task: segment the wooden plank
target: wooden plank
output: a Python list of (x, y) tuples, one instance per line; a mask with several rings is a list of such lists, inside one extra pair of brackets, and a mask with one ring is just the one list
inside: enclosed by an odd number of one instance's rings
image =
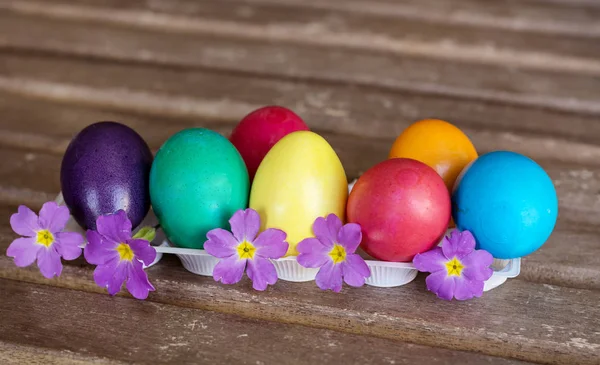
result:
[(419, 363), (446, 364), (460, 363), (469, 364), (522, 364), (520, 362), (471, 353), (434, 348), (307, 327), (245, 319), (236, 316), (155, 303), (61, 289), (7, 280), (0, 280), (5, 293), (0, 300), (0, 307), (5, 318), (0, 324), (0, 339), (22, 345), (46, 348), (56, 352), (103, 358), (131, 363), (199, 363), (306, 364), (367, 364)]
[(191, 9), (201, 13), (201, 18), (178, 14), (160, 13), (143, 9), (134, 10), (58, 3), (5, 1), (4, 7), (23, 14), (32, 14), (64, 19), (73, 19), (82, 21), (105, 22), (122, 25), (181, 32), (215, 33), (247, 39), (262, 39), (272, 41), (358, 49), (371, 52), (402, 53), (473, 62), (500, 65), (507, 64), (517, 67), (528, 67), (599, 74), (600, 64), (596, 60), (598, 42), (594, 39), (569, 35), (513, 32), (509, 30), (498, 32), (494, 29), (480, 28), (475, 31), (467, 25), (438, 23), (433, 26), (421, 20), (405, 19), (401, 21), (369, 14), (331, 13), (323, 10), (300, 7), (291, 12), (286, 9), (279, 11), (273, 6), (246, 6), (251, 12), (230, 12), (231, 4), (215, 5), (208, 3)]
[(0, 341), (0, 363), (7, 365), (36, 364), (53, 365), (79, 365), (90, 364), (113, 365), (125, 364), (124, 362), (120, 362), (103, 358), (88, 357), (73, 353), (69, 351), (56, 351), (34, 346), (29, 346), (17, 345), (10, 343), (5, 343)]
[[(533, 254), (524, 258), (522, 262), (520, 278), (530, 281), (579, 288), (600, 290), (600, 273), (596, 268), (600, 263), (597, 256), (599, 236), (598, 232), (585, 232), (584, 228), (577, 232), (571, 223), (560, 222), (558, 230), (554, 232), (546, 244)], [(560, 229), (560, 227), (569, 224), (571, 231)]]
[[(479, 130), (492, 143), (498, 131), (514, 133), (522, 137), (536, 133), (535, 147), (546, 145), (544, 150), (557, 150), (542, 137), (555, 137), (560, 141), (577, 139), (579, 143), (596, 144), (600, 134), (600, 124), (597, 117), (470, 100), (454, 100), (449, 97), (421, 95), (343, 86), (319, 82), (307, 83), (207, 71), (160, 68), (138, 64), (134, 65), (97, 62), (92, 64), (83, 60), (3, 53), (0, 74), (0, 89), (22, 95), (56, 101), (90, 105), (102, 108), (148, 114), (171, 118), (228, 120), (237, 119), (257, 106), (276, 103), (288, 106), (300, 113), (311, 126), (317, 126), (320, 130), (366, 137), (387, 138), (398, 134), (412, 121), (428, 117), (438, 117), (452, 121), (469, 132)], [(503, 142), (511, 138), (506, 135)]]
[(598, 3), (593, 0), (565, 0), (517, 1), (443, 0), (406, 0), (398, 2), (371, 0), (246, 0), (244, 2), (256, 4), (270, 4), (287, 5), (293, 9), (299, 6), (328, 10), (338, 10), (362, 14), (369, 13), (379, 16), (400, 19), (409, 18), (435, 23), (461, 24), (466, 26), (525, 32), (554, 33), (590, 36), (598, 34), (598, 24), (596, 20), (600, 15)]
[[(423, 277), (403, 287), (391, 289), (365, 287), (358, 289), (344, 289), (341, 294), (322, 292), (312, 283), (291, 283), (282, 281), (265, 292), (254, 292), (248, 279), (232, 286), (218, 285), (211, 278), (197, 276), (185, 271), (175, 258), (169, 257), (147, 271), (157, 291), (150, 294), (149, 301), (237, 315), (253, 319), (275, 321), (410, 342), (428, 346), (480, 352), (485, 354), (545, 363), (596, 364), (600, 351), (600, 317), (600, 292), (529, 283), (521, 280), (512, 280), (481, 298), (470, 302), (442, 302), (426, 291)], [(91, 280), (92, 271), (90, 267), (70, 263), (64, 268), (62, 277), (51, 281), (44, 280), (34, 268), (17, 269), (7, 258), (0, 258), (0, 277), (92, 292), (103, 292)], [(111, 306), (102, 306), (112, 316), (125, 316), (128, 311), (113, 310)], [(96, 298), (93, 302), (111, 299)]]
[[(594, 0), (550, 0), (526, 1), (514, 0), (492, 1), (468, 0), (405, 0), (401, 2), (385, 0), (219, 0), (220, 4), (226, 2), (234, 16), (244, 20), (255, 15), (257, 9), (283, 12), (286, 17), (296, 16), (294, 11), (298, 9), (320, 10), (326, 17), (333, 13), (348, 13), (400, 20), (420, 20), (427, 23), (468, 26), (475, 28), (487, 28), (522, 32), (566, 34), (592, 38), (599, 34), (597, 20), (600, 15), (600, 9)], [(188, 0), (140, 2), (130, 1), (124, 4), (115, 0), (111, 0), (100, 3), (96, 0), (77, 0), (76, 4), (118, 7), (129, 10), (144, 10), (192, 16), (200, 16), (215, 7), (214, 0), (192, 1)]]
[(11, 195), (10, 188), (16, 188), (31, 191), (43, 192), (51, 194), (55, 194), (60, 191), (60, 166), (61, 158), (54, 155), (50, 155), (39, 153), (13, 150), (0, 148), (0, 156), (2, 156), (3, 162), (0, 166), (0, 179), (2, 188), (0, 188), (0, 195)]
[(41, 50), (140, 62), (148, 62), (190, 67), (206, 67), (290, 78), (316, 79), (345, 84), (355, 84), (420, 94), (446, 95), (460, 99), (473, 99), (564, 111), (575, 111), (599, 114), (597, 104), (599, 77), (538, 70), (524, 70), (504, 64), (495, 66), (434, 59), (412, 55), (397, 56), (329, 47), (325, 49), (309, 45), (281, 44), (257, 40), (241, 40), (209, 34), (181, 34), (114, 26), (107, 24), (83, 23), (39, 17), (23, 16), (0, 12), (0, 45), (13, 48)]

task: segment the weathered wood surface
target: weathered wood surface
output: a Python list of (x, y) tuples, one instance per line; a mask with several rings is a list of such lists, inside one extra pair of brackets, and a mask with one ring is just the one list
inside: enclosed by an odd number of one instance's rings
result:
[[(511, 358), (543, 363), (600, 364), (600, 228), (600, 4), (587, 0), (407, 0), (400, 2), (381, 0), (174, 0), (61, 0), (33, 1), (0, 0), (0, 253), (14, 238), (7, 221), (18, 204), (26, 203), (35, 209), (58, 193), (60, 158), (69, 140), (79, 129), (97, 120), (119, 120), (137, 129), (155, 151), (172, 133), (189, 126), (204, 126), (226, 134), (245, 113), (264, 104), (282, 104), (295, 110), (336, 149), (350, 178), (385, 158), (392, 141), (410, 122), (430, 116), (450, 120), (468, 133), (481, 153), (504, 148), (524, 153), (539, 161), (555, 182), (561, 203), (557, 229), (543, 249), (524, 259), (520, 277), (468, 303), (444, 303), (425, 291), (422, 277), (405, 287), (393, 289), (345, 289), (342, 294), (322, 293), (314, 285), (280, 282), (265, 293), (252, 292), (247, 281), (228, 287), (186, 272), (175, 258), (169, 258), (148, 272), (158, 290), (143, 304), (126, 295), (110, 299), (92, 282), (92, 268), (79, 260), (68, 264), (61, 279), (44, 280), (35, 268), (17, 269), (7, 257), (0, 257), (0, 278), (1, 297), (0, 363), (52, 363), (195, 362), (201, 355), (216, 362), (279, 363), (277, 354), (261, 355), (259, 340), (273, 334), (272, 349), (292, 349), (297, 363), (353, 361), (357, 363), (502, 363)], [(243, 339), (247, 352), (219, 353), (220, 345), (233, 340), (233, 328), (257, 334)], [(206, 319), (207, 329), (218, 333), (211, 337), (185, 327), (190, 319)], [(132, 318), (157, 318), (162, 327), (144, 323), (134, 330), (125, 322)], [(168, 346), (169, 335), (199, 346)], [(56, 327), (41, 325), (47, 315), (61, 319)], [(85, 330), (101, 324), (112, 330), (99, 334)], [(164, 341), (165, 351), (143, 345), (153, 341)], [(316, 339), (325, 338), (340, 344), (329, 349)], [(131, 335), (139, 327), (145, 329), (139, 338)], [(70, 314), (86, 323), (78, 328)], [(80, 345), (65, 338), (80, 338)]]
[[(306, 50), (291, 46), (275, 44), (258, 51), (252, 49), (253, 42), (216, 39), (208, 35), (202, 40), (194, 35), (151, 32), (145, 29), (133, 29), (102, 25), (74, 23), (28, 16), (23, 19), (9, 12), (0, 20), (0, 43), (11, 49), (17, 48), (98, 58), (130, 63), (152, 63), (152, 67), (138, 70), (140, 74), (157, 71), (156, 64), (167, 66), (162, 71), (180, 75), (190, 69), (210, 69), (189, 80), (188, 85), (193, 84), (196, 98), (210, 92), (210, 96), (193, 108), (185, 105), (197, 100), (173, 97), (166, 99), (148, 111), (193, 116), (199, 113), (218, 119), (228, 118), (256, 105), (257, 99), (290, 104), (314, 123), (337, 131), (377, 137), (389, 137), (389, 133), (399, 133), (408, 122), (425, 115), (445, 117), (472, 129), (494, 127), (543, 136), (560, 136), (592, 143), (594, 139), (588, 132), (600, 133), (597, 121), (600, 110), (596, 102), (600, 83), (597, 75), (566, 75), (555, 70), (538, 73), (518, 68), (501, 68), (475, 64), (456, 64), (435, 58), (413, 59), (410, 55), (396, 58), (381, 54), (374, 60), (335, 49), (310, 48)], [(15, 83), (13, 78), (1, 78), (0, 87), (17, 92), (27, 90), (39, 93), (52, 88), (53, 84)], [(53, 97), (64, 98), (77, 93), (84, 102), (92, 90), (63, 87)], [(248, 91), (248, 82), (257, 88), (271, 91), (238, 98)], [(128, 108), (139, 108), (143, 95), (136, 94)], [(229, 89), (227, 82), (240, 75), (238, 87)], [(113, 94), (111, 104), (118, 107), (126, 103)], [(227, 89), (227, 97), (221, 95), (215, 77), (225, 83), (220, 89)], [(230, 44), (228, 49), (215, 49), (211, 43)], [(287, 46), (298, 52), (278, 56)], [(359, 126), (367, 121), (372, 126), (368, 130)], [(140, 38), (148, 38), (148, 44), (140, 43)], [(40, 37), (48, 38), (47, 42), (39, 43)], [(178, 38), (191, 42), (182, 45)], [(154, 85), (157, 92), (163, 85)], [(228, 99), (237, 103), (225, 104)]]
[[(188, 364), (198, 363), (295, 364), (391, 364), (413, 363), (452, 364), (458, 362), (466, 364), (518, 364), (522, 363), (483, 355), (428, 347), (310, 327), (254, 320), (236, 316), (153, 302), (144, 302), (42, 286), (7, 280), (0, 280), (8, 298), (0, 303), (1, 313), (9, 319), (0, 324), (0, 341), (10, 342), (20, 337), (20, 343), (27, 346), (36, 346), (60, 353), (72, 353), (102, 360), (142, 363), (165, 363)], [(130, 336), (120, 336), (124, 333), (136, 333)]]
[(97, 358), (85, 356), (66, 350), (58, 351), (54, 350), (50, 350), (36, 346), (26, 346), (18, 344), (0, 342), (0, 363), (8, 365), (37, 364), (52, 365), (80, 365), (89, 364), (112, 365), (121, 365), (127, 363), (101, 358)]
[[(217, 285), (212, 278), (199, 276), (186, 272), (175, 257), (169, 257), (148, 271), (157, 290), (148, 299), (153, 302), (238, 315), (259, 320), (275, 321), (328, 329), (459, 350), (475, 351), (487, 354), (546, 363), (573, 363), (592, 364), (597, 363), (600, 340), (600, 305), (600, 292), (529, 283), (521, 280), (514, 280), (486, 294), (484, 298), (465, 303), (441, 301), (425, 290), (424, 280), (420, 278), (404, 287), (391, 289), (365, 287), (358, 289), (345, 288), (341, 294), (322, 292), (312, 283), (294, 283), (279, 281), (277, 285), (262, 293), (254, 292), (247, 278), (232, 286)], [(35, 268), (18, 269), (5, 257), (0, 262), (0, 277), (29, 282), (100, 293), (105, 291), (92, 283), (90, 267), (80, 262), (67, 265), (61, 277), (50, 282), (44, 279)]]

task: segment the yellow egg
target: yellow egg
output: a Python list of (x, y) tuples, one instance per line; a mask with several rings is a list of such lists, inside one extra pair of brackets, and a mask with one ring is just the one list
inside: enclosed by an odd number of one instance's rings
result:
[(261, 219), (261, 230), (269, 228), (277, 228), (286, 232), (289, 245), (287, 255), (297, 255), (296, 245), (305, 238), (313, 236), (312, 225), (317, 217), (323, 217), (333, 213), (345, 221), (345, 208), (348, 194), (347, 179), (342, 165), (337, 155), (324, 138), (315, 133), (307, 131), (298, 131), (287, 135), (274, 145), (261, 162), (252, 185), (250, 197), (250, 207), (259, 212)]

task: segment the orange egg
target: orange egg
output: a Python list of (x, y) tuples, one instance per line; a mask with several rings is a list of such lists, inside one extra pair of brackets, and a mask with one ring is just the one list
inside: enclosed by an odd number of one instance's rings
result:
[(456, 179), (464, 167), (479, 156), (469, 138), (458, 128), (446, 121), (433, 119), (425, 119), (412, 124), (401, 133), (395, 141), (389, 154), (389, 158), (410, 158), (420, 161), (433, 168), (442, 178), (447, 188), (451, 192)]

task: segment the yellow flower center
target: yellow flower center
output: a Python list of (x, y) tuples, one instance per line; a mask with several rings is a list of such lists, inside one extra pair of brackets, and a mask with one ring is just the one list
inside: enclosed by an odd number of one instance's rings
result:
[(464, 268), (464, 266), (455, 256), (453, 259), (449, 261), (445, 264), (448, 274), (448, 276), (460, 276)]
[(47, 247), (51, 246), (54, 242), (54, 237), (52, 233), (50, 231), (46, 230), (41, 230), (37, 232), (37, 243), (46, 247)]
[(120, 243), (116, 248), (116, 250), (119, 254), (120, 256), (120, 260), (132, 261), (134, 257), (134, 253), (130, 246), (128, 244), (124, 243)]
[(256, 249), (251, 243), (245, 240), (244, 241), (240, 243), (237, 247), (237, 252), (240, 259), (253, 259)]
[(329, 255), (332, 259), (335, 265), (336, 264), (346, 261), (346, 251), (344, 247), (338, 244), (334, 244), (334, 245), (333, 249), (329, 252)]

